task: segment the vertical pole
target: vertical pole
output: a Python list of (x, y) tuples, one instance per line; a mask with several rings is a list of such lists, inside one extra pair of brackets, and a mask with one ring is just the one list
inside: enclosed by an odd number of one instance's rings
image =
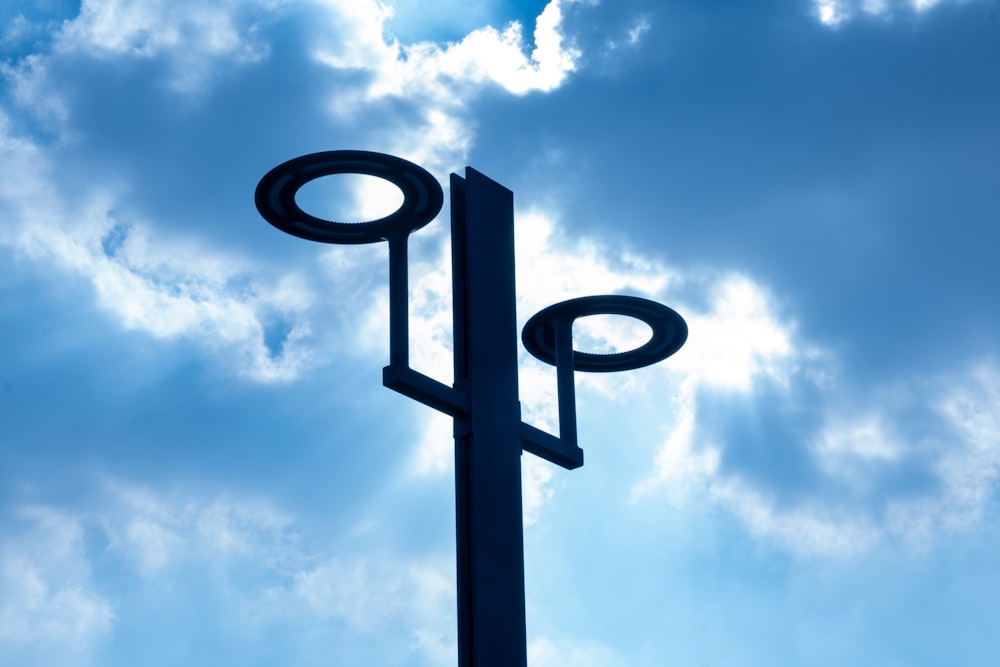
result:
[(559, 419), (559, 436), (561, 440), (575, 445), (578, 441), (575, 397), (574, 354), (572, 344), (572, 330), (573, 320), (567, 317), (560, 317), (553, 323), (554, 329), (555, 356), (557, 376), (557, 388)]
[(397, 369), (409, 368), (408, 302), (407, 233), (398, 233), (388, 237), (389, 260), (390, 366)]
[(527, 667), (521, 481), (521, 423), (517, 381), (517, 332), (515, 311), (513, 193), (469, 167), (465, 179), (452, 175), (452, 226), (455, 333), (455, 385), (464, 385), (470, 397), (470, 417), (455, 420), (458, 621), (459, 667)]

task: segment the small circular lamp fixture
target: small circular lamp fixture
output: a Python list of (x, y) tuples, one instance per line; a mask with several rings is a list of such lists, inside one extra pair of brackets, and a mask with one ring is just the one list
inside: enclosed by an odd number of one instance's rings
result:
[(678, 351), (687, 340), (688, 328), (682, 317), (671, 308), (647, 299), (632, 296), (602, 295), (572, 299), (552, 305), (538, 312), (528, 320), (522, 332), (522, 341), (529, 353), (545, 363), (556, 366), (556, 330), (558, 325), (571, 334), (572, 322), (577, 318), (593, 315), (621, 315), (635, 318), (647, 324), (652, 330), (651, 339), (638, 348), (624, 352), (607, 354), (590, 353), (573, 350), (573, 369), (578, 371), (599, 372), (613, 372), (637, 369), (661, 361)]
[[(260, 180), (255, 193), (255, 204), (261, 215), (270, 223), (284, 232), (312, 241), (341, 244), (367, 244), (407, 234), (429, 223), (439, 212), (443, 203), (442, 187), (426, 170), (404, 159), (380, 153), (356, 150), (337, 150), (308, 154), (285, 162), (272, 169)], [(374, 176), (390, 182), (400, 189), (404, 197), (402, 205), (394, 212), (376, 220), (364, 222), (343, 222), (326, 220), (306, 213), (298, 206), (295, 197), (299, 189), (312, 180), (334, 174), (357, 174)]]

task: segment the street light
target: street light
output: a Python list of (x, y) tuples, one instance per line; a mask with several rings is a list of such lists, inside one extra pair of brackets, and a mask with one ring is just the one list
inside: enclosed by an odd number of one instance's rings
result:
[[(383, 369), (383, 385), (453, 417), (456, 452), (456, 493), (458, 640), (459, 667), (527, 667), (520, 455), (523, 449), (570, 470), (583, 465), (583, 452), (577, 441), (574, 371), (611, 372), (635, 369), (663, 360), (679, 350), (687, 338), (687, 325), (679, 314), (664, 305), (634, 296), (604, 295), (572, 299), (549, 306), (529, 319), (521, 335), (526, 350), (537, 358), (557, 368), (559, 436), (554, 436), (521, 421), (517, 369), (517, 332), (515, 306), (513, 193), (469, 166), (464, 176), (450, 175), (454, 341), (454, 383), (450, 387), (409, 367), (407, 239), (409, 234), (431, 222), (444, 204), (441, 186), (425, 169), (395, 156), (366, 151), (340, 150), (303, 155), (273, 168), (259, 181), (254, 200), (263, 218), (282, 231), (312, 241), (339, 244), (389, 243), (390, 364)], [(385, 179), (400, 189), (404, 202), (395, 212), (373, 221), (353, 223), (320, 219), (303, 211), (294, 198), (299, 189), (311, 180), (335, 174), (361, 174)], [(645, 322), (653, 332), (648, 342), (633, 350), (612, 354), (595, 354), (573, 350), (572, 325), (576, 318), (601, 314), (628, 316)]]

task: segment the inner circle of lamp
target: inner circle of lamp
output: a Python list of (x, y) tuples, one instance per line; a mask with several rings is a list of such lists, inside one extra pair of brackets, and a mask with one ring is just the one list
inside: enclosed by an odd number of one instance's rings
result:
[[(340, 244), (367, 244), (407, 234), (426, 225), (437, 215), (443, 205), (443, 190), (432, 175), (419, 166), (401, 158), (381, 153), (357, 150), (335, 150), (304, 155), (285, 162), (270, 170), (260, 181), (255, 192), (255, 204), (261, 215), (272, 225), (289, 234), (312, 241)], [(363, 222), (344, 222), (327, 220), (308, 214), (300, 208), (295, 199), (298, 190), (315, 179), (336, 174), (357, 174), (378, 177), (398, 187), (404, 196), (403, 202), (397, 210), (379, 219)]]
[(608, 354), (590, 353), (573, 350), (573, 370), (593, 372), (613, 372), (636, 369), (661, 361), (678, 351), (687, 339), (688, 331), (686, 323), (679, 314), (667, 306), (639, 297), (620, 295), (599, 295), (572, 299), (552, 305), (540, 311), (530, 318), (522, 331), (522, 341), (528, 352), (547, 364), (556, 365), (556, 328), (560, 320), (569, 332), (575, 319), (592, 315), (620, 315), (635, 318), (647, 324), (652, 329), (652, 335), (646, 343), (632, 350)]

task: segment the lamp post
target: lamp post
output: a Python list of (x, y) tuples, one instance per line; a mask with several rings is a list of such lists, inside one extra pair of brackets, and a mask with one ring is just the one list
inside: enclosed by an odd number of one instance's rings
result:
[[(342, 150), (303, 155), (275, 167), (259, 181), (254, 200), (263, 218), (282, 231), (312, 241), (341, 244), (389, 243), (390, 364), (383, 369), (383, 385), (454, 417), (455, 440), (458, 627), (459, 667), (527, 667), (520, 455), (523, 449), (570, 470), (583, 465), (583, 453), (577, 442), (573, 371), (610, 372), (634, 369), (660, 361), (680, 349), (687, 337), (687, 325), (675, 311), (655, 302), (631, 296), (609, 295), (573, 299), (547, 307), (529, 319), (520, 337), (529, 353), (557, 368), (559, 436), (554, 436), (521, 421), (518, 387), (513, 197), (509, 190), (468, 166), (464, 176), (450, 175), (454, 341), (454, 383), (450, 387), (409, 367), (407, 244), (409, 234), (430, 222), (443, 206), (442, 186), (424, 169), (398, 157), (366, 151)], [(301, 186), (320, 177), (344, 173), (375, 176), (395, 184), (405, 197), (399, 209), (379, 220), (357, 223), (324, 220), (304, 212), (294, 199)], [(575, 318), (598, 314), (626, 315), (643, 321), (653, 330), (650, 340), (634, 350), (613, 354), (594, 354), (573, 350), (572, 327)]]

